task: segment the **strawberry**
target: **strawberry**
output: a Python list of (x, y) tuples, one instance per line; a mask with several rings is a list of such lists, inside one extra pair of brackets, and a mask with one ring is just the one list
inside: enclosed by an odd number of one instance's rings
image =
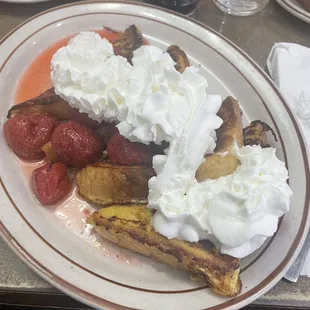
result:
[(51, 115), (44, 113), (40, 113), (25, 114), (17, 114), (13, 117), (7, 120), (3, 128), (5, 137), (8, 144), (16, 155), (28, 160), (40, 159), (44, 157), (44, 153), (41, 149), (42, 146), (50, 140), (53, 132), (58, 124), (58, 121)]
[(50, 163), (34, 170), (32, 174), (32, 187), (35, 195), (41, 204), (46, 205), (50, 205), (56, 203), (65, 197), (71, 190), (72, 186), (69, 180), (67, 173), (66, 166), (61, 163)]
[(60, 160), (62, 162), (68, 165), (71, 165), (79, 168), (98, 160), (101, 157), (103, 149), (103, 144), (101, 140), (95, 133), (93, 130), (77, 122), (73, 121), (68, 121), (68, 122), (60, 124), (56, 129), (52, 136), (51, 141), (52, 148), (55, 153)]
[(115, 134), (109, 141), (107, 145), (107, 153), (109, 158), (114, 164), (129, 165), (136, 165), (151, 164), (153, 155), (155, 154), (153, 145), (147, 145), (140, 143), (136, 142), (132, 142), (128, 140), (119, 134)]

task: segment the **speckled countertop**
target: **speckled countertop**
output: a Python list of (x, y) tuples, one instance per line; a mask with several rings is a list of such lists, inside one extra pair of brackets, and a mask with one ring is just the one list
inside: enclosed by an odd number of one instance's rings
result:
[[(196, 13), (194, 17), (226, 36), (245, 51), (260, 65), (265, 68), (267, 56), (272, 46), (275, 42), (286, 41), (298, 43), (310, 47), (310, 25), (303, 22), (291, 15), (279, 6), (275, 0), (271, 0), (269, 5), (261, 12), (251, 17), (236, 17), (226, 15), (218, 10), (212, 2), (212, 0), (201, 0), (200, 8)], [(0, 304), (2, 295), (9, 292), (28, 292), (58, 294), (58, 291), (40, 278), (25, 265), (8, 247), (0, 238)], [(291, 307), (310, 308), (310, 279), (301, 276), (297, 284), (292, 284), (281, 280), (272, 290), (255, 302), (255, 304), (275, 306)], [(0, 38), (4, 36), (7, 32), (23, 21), (37, 13), (57, 5), (75, 1), (55, 0), (49, 2), (33, 4), (12, 4), (0, 2)]]

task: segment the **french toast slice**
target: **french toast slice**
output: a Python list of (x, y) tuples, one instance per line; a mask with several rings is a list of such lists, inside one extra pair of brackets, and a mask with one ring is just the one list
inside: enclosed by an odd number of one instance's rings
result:
[(175, 67), (178, 72), (183, 73), (187, 67), (191, 66), (190, 65), (189, 61), (185, 52), (178, 46), (174, 45), (170, 45), (167, 49), (167, 51), (176, 64)]
[(142, 35), (139, 29), (133, 24), (126, 28), (124, 32), (118, 32), (106, 27), (108, 29), (111, 31), (116, 32), (120, 34), (120, 38), (116, 41), (112, 43), (114, 48), (118, 48), (120, 52), (119, 54), (126, 58), (130, 63), (131, 61), (133, 56), (133, 52), (144, 44), (144, 40)]
[(106, 161), (101, 161), (85, 167), (76, 174), (76, 182), (80, 195), (88, 201), (102, 205), (117, 204), (128, 204), (132, 203), (137, 204), (146, 204), (148, 195), (148, 181), (155, 173), (152, 167), (135, 165), (131, 166), (119, 165), (115, 165)]
[(60, 120), (68, 120), (68, 112), (70, 108), (69, 103), (62, 99), (60, 96), (56, 95), (54, 88), (51, 88), (46, 91), (38, 96), (34, 98), (27, 100), (26, 101), (12, 106), (8, 111), (7, 118), (11, 118), (18, 113), (28, 113), (41, 112), (48, 113), (53, 115)]
[(267, 141), (267, 132), (270, 131), (274, 137), (275, 141), (278, 141), (275, 133), (273, 129), (266, 123), (259, 120), (254, 120), (256, 121), (253, 121), (246, 127), (243, 130), (244, 145), (259, 145), (263, 148), (270, 147), (270, 146)]
[(206, 241), (196, 243), (192, 243), (176, 239), (168, 239), (155, 231), (152, 226), (151, 221), (153, 211), (147, 208), (143, 205), (132, 205), (128, 206), (118, 205), (114, 205), (95, 212), (89, 217), (87, 222), (92, 225), (97, 232), (103, 237), (123, 248), (142, 254), (155, 260), (183, 270), (188, 271), (200, 276), (208, 282), (214, 291), (226, 296), (233, 297), (237, 295), (241, 290), (241, 281), (239, 276), (240, 266), (240, 260), (227, 255), (221, 254), (210, 242)]
[(223, 124), (221, 126), (216, 132), (217, 137), (216, 146), (213, 154), (205, 156), (205, 160), (196, 171), (196, 178), (198, 182), (208, 179), (216, 179), (233, 173), (241, 162), (234, 156), (233, 152), (236, 142), (239, 148), (243, 146), (243, 133), (241, 117), (241, 110), (238, 101), (233, 98), (234, 97), (228, 96), (223, 102), (217, 114), (223, 120)]

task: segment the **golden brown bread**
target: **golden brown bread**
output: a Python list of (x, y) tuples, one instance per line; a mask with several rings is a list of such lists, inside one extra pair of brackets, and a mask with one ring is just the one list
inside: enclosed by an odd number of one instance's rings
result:
[(59, 159), (57, 155), (52, 148), (51, 141), (47, 142), (49, 143), (44, 144), (41, 150), (45, 153), (46, 159), (49, 162), (55, 162), (59, 161)]
[(88, 220), (88, 223), (93, 225), (96, 231), (103, 237), (122, 247), (149, 257), (155, 260), (193, 273), (200, 276), (208, 282), (214, 291), (226, 296), (233, 297), (237, 295), (241, 289), (241, 283), (239, 275), (240, 267), (240, 260), (227, 255), (223, 255), (209, 242), (192, 243), (176, 239), (169, 239), (155, 232), (151, 224), (152, 211), (144, 206), (138, 205), (124, 206), (114, 205), (94, 212)]
[(227, 97), (223, 102), (217, 114), (223, 121), (223, 123), (216, 133), (217, 137), (215, 152), (214, 154), (205, 156), (205, 161), (201, 164), (196, 173), (196, 178), (199, 182), (208, 179), (216, 179), (223, 176), (228, 175), (234, 172), (240, 163), (238, 159), (233, 154), (233, 149), (236, 142), (239, 147), (243, 147), (243, 134), (241, 118), (241, 110), (238, 101), (231, 97)]
[(154, 171), (151, 167), (145, 166), (132, 166), (114, 165), (105, 161), (101, 161), (87, 166), (78, 172), (76, 176), (76, 182), (80, 195), (88, 201), (103, 205), (116, 204), (142, 203), (146, 205), (148, 194), (148, 180), (154, 175)]

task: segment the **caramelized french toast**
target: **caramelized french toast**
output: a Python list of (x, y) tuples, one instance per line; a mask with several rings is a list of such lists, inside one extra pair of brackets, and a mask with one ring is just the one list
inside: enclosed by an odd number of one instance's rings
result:
[(238, 101), (229, 96), (223, 102), (217, 114), (224, 121), (220, 128), (216, 131), (217, 139), (216, 143), (217, 145), (214, 151), (214, 154), (205, 156), (205, 161), (201, 164), (196, 173), (196, 178), (199, 182), (208, 179), (216, 179), (220, 177), (228, 175), (234, 172), (240, 163), (238, 159), (233, 154), (233, 150), (236, 142), (239, 147), (243, 147), (243, 132), (241, 118), (241, 110)]
[(151, 219), (153, 211), (147, 208), (143, 205), (134, 205), (126, 206), (114, 205), (95, 212), (88, 218), (88, 223), (93, 225), (95, 229), (100, 235), (121, 247), (147, 256), (155, 260), (183, 270), (188, 271), (200, 276), (208, 282), (215, 292), (234, 298), (241, 290), (241, 281), (239, 276), (240, 266), (240, 260), (227, 255), (221, 254), (210, 242), (206, 241), (196, 243), (192, 243), (176, 239), (168, 239), (155, 231), (152, 226)]
[(175, 67), (178, 72), (183, 73), (187, 67), (191, 66), (190, 65), (189, 61), (185, 52), (179, 47), (175, 45), (170, 45), (167, 49), (167, 51), (176, 64)]
[(56, 94), (54, 88), (51, 88), (43, 93), (36, 97), (16, 105), (13, 105), (8, 112), (7, 118), (11, 118), (13, 116), (18, 113), (28, 113), (41, 112), (48, 113), (53, 115), (60, 120), (64, 120), (68, 119), (68, 115), (70, 107), (68, 102), (67, 102), (57, 95)]
[[(143, 37), (141, 33), (138, 28), (134, 25), (130, 25), (124, 32), (117, 32), (120, 34), (120, 38), (116, 41), (113, 44), (114, 49), (119, 51), (116, 53), (124, 57), (130, 62), (131, 62), (133, 55), (133, 51), (137, 49), (143, 45), (144, 41)], [(108, 28), (106, 28), (112, 31), (115, 31)]]
[(259, 120), (256, 120), (251, 122), (248, 126), (243, 129), (244, 143), (244, 145), (260, 145), (262, 148), (269, 147), (271, 146), (267, 143), (267, 131), (271, 132), (276, 142), (277, 141), (278, 141), (275, 133), (273, 129), (266, 123)]
[(88, 201), (103, 205), (116, 204), (128, 204), (132, 203), (139, 204), (146, 204), (148, 195), (148, 181), (154, 174), (152, 167), (135, 165), (131, 166), (119, 165), (114, 165), (106, 161), (101, 161), (94, 164), (88, 165), (77, 173), (76, 180), (77, 185), (80, 195)]

